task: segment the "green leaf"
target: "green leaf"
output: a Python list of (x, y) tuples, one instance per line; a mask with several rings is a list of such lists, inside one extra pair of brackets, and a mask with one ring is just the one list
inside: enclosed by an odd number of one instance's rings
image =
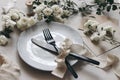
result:
[(34, 9), (37, 7), (33, 6), (33, 10)]
[(39, 5), (42, 3), (38, 2), (35, 4)]
[(114, 0), (107, 0), (108, 3), (113, 4), (114, 2)]
[(82, 11), (82, 8), (79, 8), (79, 11)]
[(117, 8), (116, 4), (115, 6), (114, 4), (112, 7), (112, 10), (116, 10)]
[(107, 6), (107, 8), (106, 8), (108, 12), (111, 10), (111, 6)]
[(96, 13), (96, 14), (101, 15), (101, 12), (99, 11), (97, 12)]
[(99, 9), (98, 7), (97, 11), (101, 11), (100, 7)]
[(44, 3), (46, 6), (48, 2), (46, 1), (44, 1)]
[(2, 32), (1, 30), (0, 34), (4, 35), (8, 38), (10, 38), (10, 33), (13, 32), (10, 28), (9, 26), (8, 28), (5, 28)]

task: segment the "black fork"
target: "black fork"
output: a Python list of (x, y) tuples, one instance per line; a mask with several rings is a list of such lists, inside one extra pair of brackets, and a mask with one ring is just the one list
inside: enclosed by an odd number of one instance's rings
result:
[(44, 29), (43, 31), (44, 37), (47, 43), (53, 45), (57, 52), (58, 52), (58, 50), (56, 46), (55, 41), (51, 34), (49, 29)]
[[(49, 29), (44, 29), (43, 31), (44, 37), (47, 43), (53, 45), (57, 52), (59, 52), (58, 51), (55, 40), (54, 39), (51, 34)], [(72, 74), (76, 79), (78, 76), (77, 74), (68, 61), (67, 57), (66, 56), (65, 61), (67, 68)], [(58, 54), (59, 54), (60, 53), (58, 53)]]

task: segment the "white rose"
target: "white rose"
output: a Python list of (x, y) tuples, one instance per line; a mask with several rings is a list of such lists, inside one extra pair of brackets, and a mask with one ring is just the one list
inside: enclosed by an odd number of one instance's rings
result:
[(110, 33), (113, 29), (113, 27), (108, 25), (108, 26), (103, 27), (104, 32), (105, 31), (109, 31)]
[(54, 11), (56, 11), (60, 9), (61, 8), (57, 5), (54, 5), (50, 8)]
[(53, 15), (56, 16), (64, 14), (63, 13), (63, 9), (61, 8), (57, 5), (54, 5), (51, 7), (53, 11)]
[(18, 10), (16, 9), (10, 9), (9, 14), (11, 18), (11, 19), (16, 20), (20, 19), (21, 16), (22, 18), (24, 14)]
[(42, 12), (43, 9), (47, 7), (47, 6), (43, 4), (39, 4), (41, 5), (37, 6), (35, 10), (33, 11), (38, 14)]
[(106, 31), (102, 31), (98, 34), (101, 34), (99, 36), (102, 41), (106, 35)]
[(11, 19), (9, 15), (3, 15), (2, 18), (3, 22), (4, 21)]
[(53, 10), (50, 8), (45, 8), (43, 11), (43, 12), (46, 16), (50, 16), (52, 14)]
[(114, 36), (114, 34), (116, 30), (111, 26), (107, 26), (102, 28), (104, 29), (103, 30), (108, 32), (110, 32), (106, 34), (110, 35), (109, 34), (112, 36)]
[(22, 31), (32, 26), (36, 23), (36, 21), (33, 17), (29, 18), (25, 17), (22, 17), (22, 19), (21, 17), (19, 21), (17, 21), (17, 28), (21, 30)]
[(100, 38), (98, 34), (99, 33), (92, 33), (94, 34), (90, 37), (91, 41), (96, 41), (96, 42), (100, 40)]
[(0, 35), (0, 45), (6, 45), (8, 43), (8, 39), (3, 35)]
[(20, 17), (18, 13), (9, 13), (9, 15), (10, 15), (12, 20), (18, 20)]
[[(114, 27), (107, 25), (109, 26), (103, 26), (105, 27), (102, 26), (99, 28), (98, 29), (99, 32), (104, 31), (106, 31), (110, 33), (110, 35), (112, 35), (113, 36), (115, 31), (116, 30), (112, 28)], [(108, 34), (107, 32), (106, 34)]]
[(84, 28), (87, 28), (92, 30), (96, 30), (98, 25), (100, 24), (96, 21), (94, 20), (89, 20), (84, 24)]
[(63, 9), (62, 8), (58, 9), (60, 10), (54, 11), (53, 15), (56, 16), (61, 15), (59, 16), (63, 15)]
[(33, 26), (36, 22), (36, 20), (32, 17), (31, 16), (28, 20), (27, 26), (29, 27)]
[(28, 28), (27, 24), (28, 26), (28, 18), (26, 17), (22, 17), (22, 19), (21, 17), (19, 21), (17, 21), (17, 28), (21, 30), (22, 31)]
[(8, 20), (5, 22), (5, 26), (8, 27), (13, 30), (16, 24), (17, 23), (11, 20)]
[(65, 19), (62, 19), (62, 17), (58, 15), (58, 16), (55, 17), (55, 21), (59, 22), (64, 23)]

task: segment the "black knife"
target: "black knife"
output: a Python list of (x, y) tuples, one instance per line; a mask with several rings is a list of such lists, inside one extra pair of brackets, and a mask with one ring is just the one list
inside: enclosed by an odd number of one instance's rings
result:
[[(51, 45), (39, 40), (33, 39), (31, 39), (32, 43), (33, 43), (39, 47), (43, 49), (53, 53), (57, 53), (61, 51), (58, 47), (58, 52), (56, 52), (55, 48)], [(79, 55), (74, 53), (70, 53), (69, 56), (76, 58), (78, 60), (80, 60), (88, 62), (93, 64), (98, 65), (101, 63), (97, 61), (84, 56)]]

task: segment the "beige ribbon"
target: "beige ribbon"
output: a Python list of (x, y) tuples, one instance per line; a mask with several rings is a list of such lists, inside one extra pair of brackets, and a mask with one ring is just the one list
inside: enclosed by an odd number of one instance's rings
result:
[(12, 63), (12, 62), (7, 59), (5, 55), (1, 55), (0, 53), (0, 80), (19, 80), (20, 72), (20, 68), (16, 65)]

